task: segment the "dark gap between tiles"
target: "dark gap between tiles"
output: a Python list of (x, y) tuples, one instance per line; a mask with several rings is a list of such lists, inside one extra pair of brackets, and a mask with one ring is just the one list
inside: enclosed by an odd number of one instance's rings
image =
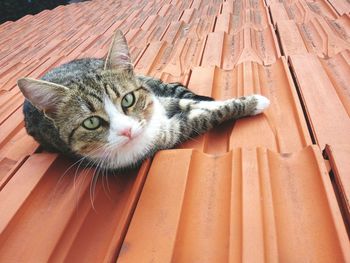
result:
[(215, 31), (217, 21), (218, 17), (218, 15), (216, 15), (214, 21), (213, 25), (211, 29), (211, 32), (210, 31), (207, 35), (208, 37), (208, 34), (213, 32)]
[(268, 7), (268, 15), (271, 25), (273, 25), (273, 26), (275, 30), (275, 26), (273, 22), (271, 10), (269, 5)]
[(282, 44), (281, 39), (277, 26), (276, 27), (273, 23), (271, 11), (270, 6), (268, 9), (269, 19), (272, 26), (273, 26), (274, 32), (275, 33), (278, 44), (278, 47), (280, 51), (281, 56), (285, 56), (285, 52), (284, 52)]
[(350, 215), (345, 202), (345, 198), (342, 198), (341, 193), (336, 182), (336, 177), (335, 179), (334, 173), (332, 167), (331, 168), (331, 172), (330, 170), (329, 175), (331, 182), (336, 198), (345, 226), (349, 238), (350, 240)]
[(30, 156), (31, 155), (28, 155), (22, 158), (14, 164), (14, 167), (3, 177), (6, 178), (3, 182), (0, 183), (0, 191), (2, 190), (13, 177), (16, 173), (22, 166)]
[(301, 91), (296, 75), (291, 65), (290, 66), (290, 62), (288, 59), (288, 66), (291, 76), (293, 80), (294, 85), (298, 95), (299, 101), (301, 105), (303, 112), (304, 117), (306, 122), (311, 139), (313, 144), (317, 145), (317, 142), (311, 126), (311, 122), (307, 113), (306, 106), (302, 98)]
[(192, 75), (192, 68), (189, 69), (188, 77), (189, 78), (187, 78), (185, 83), (183, 83), (184, 87), (185, 85), (187, 89)]
[(205, 49), (207, 44), (208, 34), (207, 34), (205, 38), (205, 39), (201, 52), (201, 54), (199, 62), (199, 66), (203, 66), (202, 65), (204, 54)]
[(182, 18), (185, 11), (185, 9), (183, 10), (182, 11), (179, 16), (177, 20), (179, 23), (181, 21), (181, 17)]

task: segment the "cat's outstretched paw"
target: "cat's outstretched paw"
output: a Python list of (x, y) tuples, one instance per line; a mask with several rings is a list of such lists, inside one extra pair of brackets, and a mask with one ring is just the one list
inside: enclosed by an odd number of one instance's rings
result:
[(261, 95), (256, 94), (254, 97), (257, 101), (256, 107), (251, 115), (256, 115), (262, 113), (265, 109), (269, 107), (270, 103), (270, 100), (267, 98)]

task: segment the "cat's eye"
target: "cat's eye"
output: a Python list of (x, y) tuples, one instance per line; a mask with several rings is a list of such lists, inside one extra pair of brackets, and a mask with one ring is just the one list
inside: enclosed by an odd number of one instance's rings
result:
[(126, 94), (123, 98), (121, 102), (122, 107), (124, 108), (128, 108), (134, 105), (135, 101), (135, 96), (133, 92), (129, 92), (131, 93)]
[(98, 129), (101, 125), (102, 124), (102, 120), (98, 117), (94, 116), (88, 118), (83, 121), (82, 125), (85, 129), (92, 130)]

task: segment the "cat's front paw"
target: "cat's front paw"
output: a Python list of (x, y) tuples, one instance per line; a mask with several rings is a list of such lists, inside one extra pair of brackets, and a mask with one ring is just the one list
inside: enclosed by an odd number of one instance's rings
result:
[(267, 98), (261, 95), (255, 94), (257, 95), (253, 95), (255, 100), (257, 101), (257, 103), (254, 110), (251, 115), (256, 115), (262, 113), (265, 109), (269, 107), (270, 103), (270, 100)]

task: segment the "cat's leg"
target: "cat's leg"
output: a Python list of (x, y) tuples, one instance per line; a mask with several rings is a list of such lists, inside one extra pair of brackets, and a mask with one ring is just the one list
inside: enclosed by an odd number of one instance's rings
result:
[(227, 120), (242, 118), (242, 117), (256, 115), (260, 113), (269, 106), (270, 102), (266, 97), (259, 95), (253, 95), (235, 99), (231, 99), (223, 101), (197, 101), (189, 99), (171, 100), (163, 101), (169, 120), (168, 127), (164, 128), (164, 140), (162, 140), (166, 146), (166, 148), (173, 147), (175, 144), (186, 140), (197, 135), (202, 134), (223, 122)]
[(179, 100), (179, 105), (181, 109), (187, 113), (187, 118), (190, 120), (200, 117), (216, 123), (218, 122), (220, 123), (229, 119), (236, 119), (248, 116), (256, 115), (260, 113), (269, 106), (270, 102), (267, 98), (261, 95), (254, 95), (220, 101), (196, 101), (185, 99)]

